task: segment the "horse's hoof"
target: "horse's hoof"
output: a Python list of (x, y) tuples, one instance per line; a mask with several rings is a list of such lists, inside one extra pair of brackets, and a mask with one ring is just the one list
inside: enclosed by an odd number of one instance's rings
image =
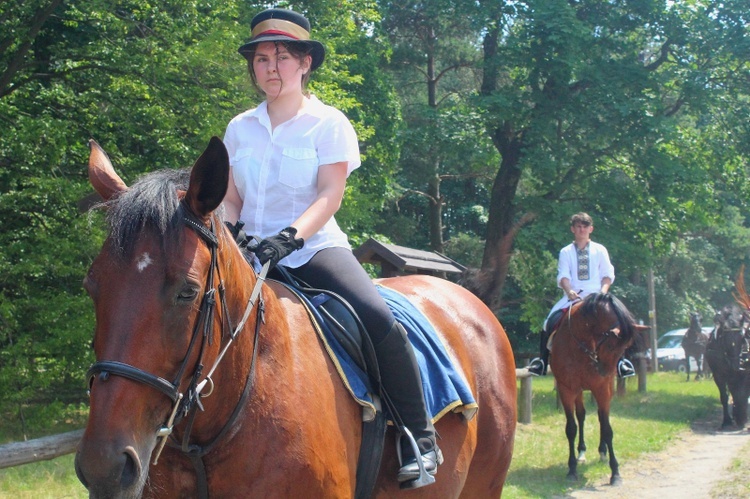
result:
[(618, 475), (616, 475), (611, 477), (610, 484), (612, 486), (618, 486), (622, 485), (623, 482), (621, 477)]
[(574, 482), (578, 480), (578, 475), (575, 473), (568, 473), (566, 477), (568, 481)]
[(585, 453), (582, 452), (578, 454), (577, 461), (579, 464), (583, 464), (586, 463), (586, 457)]

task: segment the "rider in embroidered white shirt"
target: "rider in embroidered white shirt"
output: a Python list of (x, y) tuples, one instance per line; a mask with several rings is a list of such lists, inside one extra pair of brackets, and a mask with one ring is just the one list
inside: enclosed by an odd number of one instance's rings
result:
[[(580, 300), (593, 293), (607, 293), (615, 278), (614, 267), (611, 263), (607, 249), (602, 245), (591, 240), (590, 236), (594, 229), (592, 217), (585, 213), (577, 213), (571, 217), (570, 228), (575, 240), (559, 252), (557, 282), (565, 294), (553, 307), (545, 320), (540, 340), (540, 357), (533, 359), (528, 367), (530, 373), (536, 375), (546, 374), (549, 355), (546, 345), (547, 340), (558, 320), (562, 310), (566, 309), (576, 301)], [(618, 364), (618, 374), (623, 377), (635, 375), (635, 371), (629, 360), (622, 358)]]

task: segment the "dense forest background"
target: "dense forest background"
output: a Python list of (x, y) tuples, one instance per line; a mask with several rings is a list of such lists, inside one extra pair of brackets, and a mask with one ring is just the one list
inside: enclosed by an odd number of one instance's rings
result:
[(278, 2), (187, 0), (29, 0), (0, 3), (0, 376), (0, 413), (24, 419), (27, 406), (42, 402), (55, 412), (85, 404), (84, 374), (91, 362), (92, 308), (80, 284), (104, 237), (101, 214), (85, 212), (91, 190), (86, 173), (89, 137), (103, 145), (128, 183), (149, 170), (190, 166), (213, 135), (222, 136), (229, 119), (258, 102), (250, 87), (245, 61), (235, 50), (248, 36), (251, 16), (269, 6), (291, 7), (310, 17), (314, 37), (327, 46), (326, 64), (314, 74), (310, 92), (343, 110), (356, 125), (364, 164), (351, 178), (339, 219), (355, 247), (371, 237), (401, 245), (440, 251), (471, 268), (460, 280), (493, 308), (518, 351), (533, 351), (541, 320), (559, 295), (555, 282), (557, 252), (572, 239), (567, 223), (571, 214), (583, 210), (595, 217), (594, 239), (607, 245), (618, 276), (612, 289), (645, 324), (649, 322), (648, 275), (653, 275), (659, 333), (687, 325), (689, 311), (700, 311), (709, 326), (714, 309), (730, 301), (734, 280), (750, 255), (750, 59), (750, 14), (745, 0), (526, 0), (433, 0), (429, 1), (325, 0)]

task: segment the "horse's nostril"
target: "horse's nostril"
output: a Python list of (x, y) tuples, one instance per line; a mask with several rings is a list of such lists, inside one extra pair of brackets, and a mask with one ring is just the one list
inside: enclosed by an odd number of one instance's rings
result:
[(137, 453), (133, 447), (129, 446), (125, 448), (125, 461), (121, 477), (121, 488), (124, 490), (129, 488), (138, 481), (141, 475), (142, 469), (141, 463)]

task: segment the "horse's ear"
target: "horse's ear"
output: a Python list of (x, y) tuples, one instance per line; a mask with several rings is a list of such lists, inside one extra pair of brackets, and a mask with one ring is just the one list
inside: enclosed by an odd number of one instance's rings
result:
[(206, 217), (221, 204), (227, 190), (229, 175), (229, 159), (227, 150), (222, 141), (217, 137), (212, 137), (206, 149), (193, 166), (191, 173), (189, 187), (185, 199), (192, 212), (201, 217)]
[(90, 181), (92, 185), (97, 192), (104, 200), (108, 200), (117, 194), (126, 191), (128, 187), (115, 171), (110, 160), (105, 152), (95, 140), (89, 140), (90, 154), (88, 172)]

